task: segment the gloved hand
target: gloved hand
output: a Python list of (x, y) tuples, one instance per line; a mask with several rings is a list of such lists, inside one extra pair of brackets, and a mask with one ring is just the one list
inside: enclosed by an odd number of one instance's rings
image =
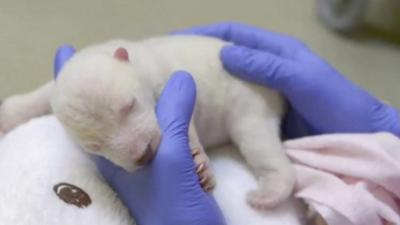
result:
[[(198, 176), (195, 171), (195, 167), (189, 146), (188, 129), (196, 97), (196, 88), (192, 77), (187, 72), (176, 72), (168, 82), (158, 102), (156, 110), (159, 124), (163, 134), (160, 146), (155, 157), (149, 165), (133, 173), (129, 173), (118, 167), (102, 157), (96, 156), (94, 158), (100, 171), (104, 177), (117, 193), (139, 225), (186, 225), (190, 224), (197, 225), (221, 225), (225, 224), (224, 219), (213, 197), (208, 193), (204, 192), (199, 183)], [(73, 48), (65, 46), (59, 49), (55, 59), (55, 72), (58, 73), (63, 63), (73, 55)]]
[(344, 77), (310, 50), (302, 43), (293, 38), (283, 35), (243, 24), (231, 23), (221, 23), (213, 25), (197, 27), (175, 33), (178, 34), (196, 34), (216, 37), (234, 43), (234, 45), (224, 47), (220, 54), (221, 59), (227, 71), (241, 78), (275, 89), (283, 94), (288, 100), (291, 106), (283, 125), (284, 132), (288, 138), (292, 138), (312, 134), (343, 132), (369, 132), (388, 131), (400, 136), (400, 128), (399, 111), (383, 103)]
[(62, 68), (65, 63), (75, 54), (75, 50), (73, 46), (69, 45), (64, 45), (59, 47), (54, 58), (53, 65), (53, 71), (54, 79), (57, 79), (58, 74)]

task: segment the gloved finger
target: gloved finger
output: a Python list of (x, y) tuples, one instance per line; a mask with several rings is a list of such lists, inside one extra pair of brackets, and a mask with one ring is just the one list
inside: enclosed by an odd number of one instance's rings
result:
[(95, 162), (98, 169), (102, 175), (109, 183), (113, 183), (112, 180), (115, 174), (121, 170), (123, 169), (119, 167), (114, 164), (107, 159), (101, 156), (96, 155), (92, 155), (92, 160)]
[(395, 108), (376, 99), (371, 115), (372, 119), (370, 120), (373, 121), (373, 126), (372, 130), (377, 131), (385, 131), (390, 132), (400, 137), (400, 114), (399, 110)]
[(284, 89), (287, 80), (292, 73), (290, 71), (295, 68), (295, 64), (285, 59), (267, 52), (247, 48), (239, 46), (225, 46), (221, 52), (221, 58), (225, 68), (231, 73), (243, 79), (280, 90)]
[(62, 68), (65, 62), (67, 61), (74, 55), (75, 51), (74, 47), (73, 47), (69, 45), (64, 45), (60, 47), (59, 47), (54, 58), (54, 68), (53, 75), (56, 80), (59, 72)]
[(159, 125), (164, 135), (169, 134), (173, 135), (177, 134), (182, 133), (187, 135), (188, 129), (192, 114), (196, 98), (196, 87), (194, 81), (192, 77), (189, 73), (182, 71), (178, 71), (173, 74), (167, 83), (158, 101), (156, 111)]
[(200, 26), (176, 32), (173, 34), (195, 34), (216, 37), (236, 44), (245, 46), (251, 48), (268, 51), (271, 53), (278, 55), (285, 56), (288, 54), (292, 54), (294, 48), (301, 48), (305, 45), (296, 39), (285, 35), (251, 26), (239, 23), (226, 22), (212, 25)]
[(300, 114), (297, 111), (296, 112), (290, 104), (281, 124), (281, 129), (283, 134), (283, 138), (284, 140), (288, 139), (292, 139), (302, 137), (304, 136), (316, 134), (316, 131), (315, 131), (311, 128)]

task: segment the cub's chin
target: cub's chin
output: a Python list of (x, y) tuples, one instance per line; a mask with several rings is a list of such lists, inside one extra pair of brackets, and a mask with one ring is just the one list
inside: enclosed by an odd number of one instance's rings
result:
[(155, 135), (152, 139), (146, 146), (146, 147), (141, 150), (136, 149), (128, 151), (122, 153), (118, 151), (113, 151), (109, 157), (105, 156), (115, 164), (121, 167), (125, 170), (129, 172), (133, 172), (147, 165), (149, 165), (155, 156), (160, 142), (161, 137), (159, 135)]

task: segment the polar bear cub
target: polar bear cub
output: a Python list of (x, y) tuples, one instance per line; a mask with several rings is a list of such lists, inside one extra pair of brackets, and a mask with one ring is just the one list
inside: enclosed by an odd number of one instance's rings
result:
[(239, 80), (225, 71), (219, 58), (221, 47), (230, 44), (214, 38), (185, 35), (175, 35), (149, 39), (138, 42), (115, 40), (85, 48), (74, 55), (63, 67), (56, 82), (51, 82), (31, 93), (7, 98), (0, 108), (0, 131), (5, 132), (33, 117), (48, 113), (52, 110), (74, 140), (85, 150), (105, 157), (128, 171), (133, 171), (149, 162), (155, 154), (162, 135), (157, 123), (155, 108), (159, 96), (170, 75), (176, 70), (184, 70), (191, 73), (197, 85), (197, 101), (189, 131), (190, 143), (200, 181), (205, 190), (211, 190), (215, 183), (208, 159), (204, 149), (231, 142), (236, 145), (258, 178), (259, 188), (248, 193), (247, 200), (256, 209), (266, 209), (274, 207), (289, 197), (294, 185), (294, 172), (283, 150), (280, 135), (280, 124), (284, 111), (284, 102), (281, 96), (275, 91)]

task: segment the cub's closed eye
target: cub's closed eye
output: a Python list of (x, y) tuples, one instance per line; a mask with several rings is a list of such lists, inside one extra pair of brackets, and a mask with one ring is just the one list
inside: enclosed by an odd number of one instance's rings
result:
[(121, 117), (125, 117), (131, 113), (134, 109), (136, 103), (136, 99), (134, 97), (130, 102), (122, 106), (122, 107), (119, 112), (121, 116)]

